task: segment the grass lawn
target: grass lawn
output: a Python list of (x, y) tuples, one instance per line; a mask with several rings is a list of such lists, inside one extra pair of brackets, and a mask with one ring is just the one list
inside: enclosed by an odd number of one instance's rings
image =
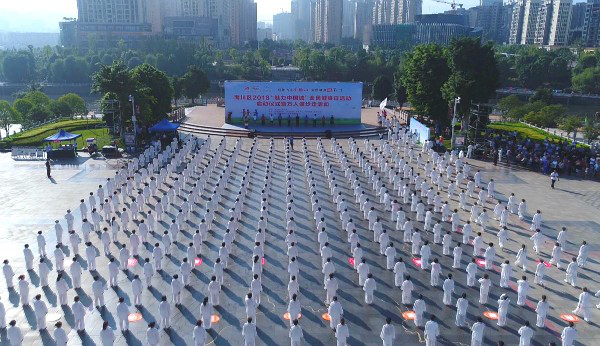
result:
[(518, 136), (525, 138), (529, 138), (536, 141), (542, 141), (546, 139), (546, 138), (556, 140), (564, 140), (564, 138), (554, 135), (548, 133), (544, 131), (534, 128), (522, 123), (516, 122), (496, 122), (488, 125), (488, 128), (513, 132), (517, 132)]
[(8, 148), (14, 146), (27, 146), (38, 147), (43, 145), (43, 139), (58, 132), (60, 129), (64, 129), (65, 131), (77, 134), (82, 134), (82, 137), (77, 139), (77, 145), (80, 149), (85, 147), (85, 142), (86, 138), (96, 138), (99, 148), (112, 142), (112, 139), (107, 128), (96, 128), (104, 123), (100, 120), (67, 120), (45, 125), (44, 126), (20, 133), (7, 139), (0, 141), (0, 147)]

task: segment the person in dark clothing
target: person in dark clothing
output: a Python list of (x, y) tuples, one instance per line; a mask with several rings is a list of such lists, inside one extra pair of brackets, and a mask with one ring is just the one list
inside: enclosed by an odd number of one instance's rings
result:
[(47, 176), (49, 178), (51, 178), (51, 170), (50, 159), (47, 159), (45, 163)]

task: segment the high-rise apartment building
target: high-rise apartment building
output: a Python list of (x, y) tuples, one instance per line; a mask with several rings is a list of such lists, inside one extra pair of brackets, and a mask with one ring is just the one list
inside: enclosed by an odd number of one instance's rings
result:
[(206, 38), (220, 48), (226, 48), (232, 45), (237, 45), (256, 40), (256, 29), (257, 7), (253, 0), (77, 0), (78, 17), (76, 21), (62, 22), (60, 26), (64, 45), (90, 46), (90, 42), (97, 46), (110, 46), (120, 39), (129, 44), (133, 44), (150, 36), (155, 36), (164, 34), (168, 37), (176, 37), (194, 40)]
[(416, 16), (422, 14), (422, 0), (405, 0), (406, 8), (405, 15), (405, 19), (404, 23), (411, 23), (415, 22)]
[(508, 39), (510, 27), (510, 21), (512, 10), (512, 5), (503, 5), (502, 2), (495, 2), (488, 5), (478, 6), (467, 9), (470, 27), (482, 28), (482, 38), (486, 41), (491, 40), (498, 43), (506, 43)]
[(294, 25), (293, 14), (288, 12), (284, 12), (273, 15), (273, 25), (272, 29), (273, 35), (273, 39), (278, 40), (293, 40), (295, 37), (295, 29)]
[(355, 5), (354, 28), (354, 38), (365, 42), (369, 36), (369, 31), (371, 27), (372, 23), (374, 4), (373, 0), (358, 0)]
[(600, 47), (600, 0), (588, 0), (586, 4), (586, 8), (583, 29), (583, 34), (582, 38), (585, 45), (589, 47)]
[(307, 42), (310, 41), (311, 27), (311, 0), (293, 0), (291, 3), (291, 11), (293, 18), (294, 24), (294, 39), (299, 39), (303, 40)]
[(566, 46), (569, 42), (569, 33), (572, 10), (572, 0), (553, 0), (552, 7), (552, 13), (547, 41), (544, 42), (545, 45), (556, 46)]
[(391, 24), (398, 24), (405, 23), (406, 21), (407, 0), (392, 0), (391, 8), (390, 23)]
[(231, 44), (235, 46), (244, 44), (246, 42), (255, 41), (257, 36), (257, 4), (252, 0), (230, 0), (230, 26)]
[(513, 10), (509, 40), (509, 44), (529, 44), (559, 46), (566, 45), (568, 41), (572, 4), (572, 0), (521, 0), (513, 5)]
[(343, 0), (316, 0), (311, 7), (311, 42), (339, 44), (341, 42), (342, 34), (343, 12)]
[(584, 25), (587, 3), (576, 3), (578, 4), (573, 4), (572, 9), (571, 19), (569, 31), (569, 44), (572, 44), (578, 40), (582, 40), (583, 36)]
[(353, 37), (354, 33), (354, 22), (356, 6), (356, 0), (343, 0), (343, 10), (342, 33), (342, 37), (346, 38), (347, 37)]
[(492, 6), (497, 4), (501, 4), (504, 2), (501, 0), (480, 0), (480, 6)]

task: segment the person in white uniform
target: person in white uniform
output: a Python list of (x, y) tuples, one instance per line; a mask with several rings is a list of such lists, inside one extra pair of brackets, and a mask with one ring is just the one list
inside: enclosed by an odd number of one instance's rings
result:
[(577, 335), (577, 331), (574, 327), (574, 322), (569, 322), (569, 323), (568, 327), (565, 327), (562, 332), (561, 335), (562, 346), (573, 346)]
[(303, 332), (301, 326), (298, 325), (298, 321), (297, 319), (293, 319), (291, 329), (290, 327), (289, 335), (291, 343), (291, 346), (301, 346), (302, 341), (303, 337)]
[[(242, 335), (244, 338), (244, 346), (255, 346), (256, 339), (257, 333), (256, 328), (256, 324), (254, 323), (252, 318), (248, 318), (246, 324), (245, 322), (242, 328)], [(197, 346), (201, 346), (198, 343)]]
[(439, 335), (439, 327), (437, 322), (436, 321), (436, 317), (435, 315), (431, 315), (430, 320), (425, 324), (425, 328), (424, 332), (425, 336), (426, 346), (436, 346), (437, 338)]
[(518, 333), (520, 335), (519, 346), (530, 346), (531, 342), (531, 340), (534, 334), (534, 330), (528, 325), (530, 325), (529, 321), (525, 321), (525, 325), (519, 328)]
[(537, 313), (536, 326), (542, 328), (546, 327), (545, 326), (546, 317), (549, 309), (549, 304), (547, 301), (547, 296), (542, 294), (542, 298), (538, 303), (536, 307), (535, 312)]
[(16, 320), (11, 320), (9, 323), (9, 327), (7, 331), (7, 337), (9, 342), (11, 346), (21, 346), (23, 341), (23, 335), (19, 327), (16, 326)]
[(393, 346), (393, 343), (396, 337), (396, 331), (394, 325), (392, 325), (392, 320), (390, 317), (386, 317), (386, 322), (382, 327), (380, 334), (380, 338), (382, 339), (383, 345), (384, 346)]
[(471, 328), (472, 333), (471, 334), (471, 346), (482, 346), (483, 344), (485, 325), (481, 316), (477, 317), (477, 322), (472, 325)]
[(347, 340), (349, 337), (349, 331), (348, 327), (345, 323), (345, 322), (344, 318), (342, 318), (337, 326), (335, 331), (335, 335), (337, 343), (337, 346), (347, 346)]
[[(206, 342), (207, 337), (207, 333), (206, 331), (202, 326), (202, 320), (197, 320), (195, 326), (193, 330), (193, 334), (194, 346), (204, 346)], [(248, 345), (254, 346), (254, 343), (250, 344), (246, 343), (246, 346), (250, 346)], [(244, 328), (242, 331), (242, 335), (244, 335)]]
[(114, 344), (115, 338), (114, 330), (109, 326), (109, 322), (104, 320), (102, 328), (100, 332), (100, 337), (102, 345), (103, 346), (111, 346)]
[(456, 318), (455, 322), (456, 326), (461, 327), (465, 325), (466, 323), (466, 316), (469, 303), (467, 298), (467, 294), (463, 292), (462, 297), (457, 300), (456, 307), (457, 309)]

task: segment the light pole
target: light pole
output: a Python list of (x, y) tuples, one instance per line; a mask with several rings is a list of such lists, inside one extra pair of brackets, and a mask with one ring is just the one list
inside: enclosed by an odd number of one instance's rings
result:
[(451, 150), (453, 150), (455, 146), (455, 130), (456, 120), (457, 110), (457, 106), (460, 102), (461, 98), (459, 97), (455, 97), (454, 102), (454, 107), (452, 123), (452, 129), (451, 146)]
[(129, 95), (129, 100), (132, 104), (132, 119), (133, 127), (134, 139), (138, 140), (137, 139), (137, 122), (135, 108), (135, 99), (133, 95)]

